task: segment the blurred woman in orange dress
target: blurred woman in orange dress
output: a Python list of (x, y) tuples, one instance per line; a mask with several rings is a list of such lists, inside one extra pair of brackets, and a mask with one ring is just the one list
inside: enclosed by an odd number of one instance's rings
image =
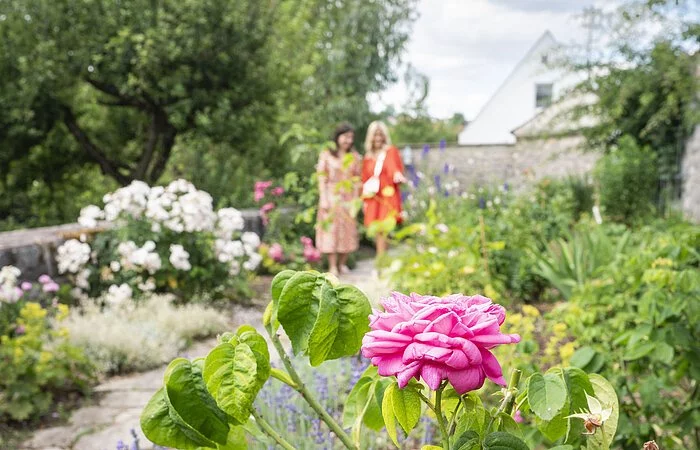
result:
[(359, 185), (361, 156), (353, 149), (354, 139), (354, 130), (350, 124), (344, 123), (336, 128), (333, 138), (336, 147), (324, 151), (320, 154), (317, 167), (319, 191), (319, 205), (316, 229), (316, 247), (323, 253), (327, 254), (330, 273), (337, 275), (342, 272), (349, 271), (347, 264), (348, 255), (359, 248), (359, 239), (356, 220), (356, 210), (352, 206), (353, 201), (359, 198)]
[[(393, 221), (400, 224), (402, 220), (401, 209), (400, 183), (405, 183), (404, 168), (398, 149), (391, 144), (391, 140), (387, 126), (383, 122), (375, 121), (369, 125), (365, 141), (365, 154), (362, 166), (362, 172), (364, 211), (364, 225), (371, 229), (373, 224), (377, 227), (379, 222), (386, 221)], [(377, 257), (386, 252), (388, 244), (386, 231), (379, 226), (375, 236)]]

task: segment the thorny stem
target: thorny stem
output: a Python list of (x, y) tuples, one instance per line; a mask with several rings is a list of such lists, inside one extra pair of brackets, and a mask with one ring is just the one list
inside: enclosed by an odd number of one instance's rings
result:
[(517, 392), (517, 387), (520, 381), (522, 372), (516, 368), (511, 374), (508, 386), (505, 390), (504, 397), (495, 414), (490, 421), (485, 434), (489, 434), (495, 420), (501, 412), (510, 415), (512, 412)]
[(328, 426), (348, 449), (355, 450), (357, 449), (352, 440), (339, 424), (331, 417), (325, 409), (308, 390), (293, 366), (290, 359), (283, 346), (277, 334), (268, 329), (271, 340), (285, 367), (289, 375), (296, 384), (295, 388), (304, 399)]
[(257, 410), (253, 409), (252, 414), (256, 422), (265, 433), (273, 439), (283, 448), (287, 450), (295, 450), (295, 448), (284, 439), (280, 434), (275, 431), (272, 427), (261, 415)]

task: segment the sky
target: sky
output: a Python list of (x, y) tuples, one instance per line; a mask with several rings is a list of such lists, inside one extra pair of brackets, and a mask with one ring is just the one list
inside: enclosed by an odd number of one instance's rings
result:
[[(451, 117), (454, 112), (462, 112), (468, 120), (473, 119), (486, 102), (539, 37), (548, 29), (558, 41), (567, 44), (574, 42), (584, 43), (586, 39), (586, 33), (575, 16), (586, 7), (594, 4), (597, 0), (419, 0), (419, 18), (415, 23), (403, 60), (430, 79), (430, 91), (427, 100), (428, 111), (431, 116), (441, 118)], [(378, 111), (391, 104), (400, 110), (407, 98), (405, 85), (398, 83), (384, 91), (369, 98), (374, 110)]]

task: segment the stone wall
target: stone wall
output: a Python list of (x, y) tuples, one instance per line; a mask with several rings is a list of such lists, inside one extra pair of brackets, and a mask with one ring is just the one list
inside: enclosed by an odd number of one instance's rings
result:
[(683, 182), (682, 189), (682, 199), (681, 204), (684, 214), (696, 222), (700, 222), (700, 124), (695, 129), (694, 133), (686, 144), (684, 156), (682, 164), (682, 178)]
[(534, 181), (547, 177), (564, 177), (570, 175), (583, 175), (592, 169), (599, 155), (581, 151), (582, 138), (578, 135), (570, 137), (545, 139), (522, 139), (513, 145), (468, 146), (449, 147), (442, 151), (433, 148), (425, 157), (420, 149), (413, 151), (413, 162), (420, 170), (441, 171), (446, 163), (452, 165), (456, 169), (455, 176), (463, 186), (498, 184), (507, 183), (517, 189), (522, 188)]

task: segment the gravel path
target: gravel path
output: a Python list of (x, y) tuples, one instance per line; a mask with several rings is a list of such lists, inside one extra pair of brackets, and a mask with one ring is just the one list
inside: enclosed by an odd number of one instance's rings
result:
[[(95, 405), (86, 406), (74, 411), (68, 423), (64, 425), (36, 431), (33, 436), (22, 445), (19, 450), (115, 450), (118, 441), (122, 440), (128, 443), (132, 441), (131, 434), (132, 428), (136, 431), (143, 449), (151, 448), (142, 444), (147, 442), (139, 427), (139, 419), (141, 411), (154, 392), (161, 387), (164, 367), (147, 372), (111, 378), (95, 388), (97, 400)], [(359, 261), (357, 268), (351, 273), (340, 277), (342, 282), (353, 284), (363, 290), (375, 305), (379, 297), (389, 294), (389, 289), (385, 282), (372, 276), (373, 261), (369, 260)], [(240, 308), (234, 312), (234, 327), (247, 322), (261, 329), (262, 310), (254, 308)], [(184, 356), (192, 358), (206, 355), (215, 343), (215, 338), (197, 343), (186, 352)]]

